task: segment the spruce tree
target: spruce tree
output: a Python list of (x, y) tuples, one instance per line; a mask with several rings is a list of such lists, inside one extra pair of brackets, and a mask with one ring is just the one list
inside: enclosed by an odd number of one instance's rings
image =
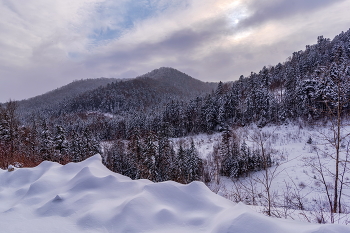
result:
[(54, 147), (52, 134), (45, 120), (43, 120), (41, 124), (40, 144), (40, 154), (43, 160), (53, 161)]

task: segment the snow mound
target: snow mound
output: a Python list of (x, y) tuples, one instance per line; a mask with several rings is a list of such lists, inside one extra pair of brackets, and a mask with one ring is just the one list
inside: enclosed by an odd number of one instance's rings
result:
[(10, 172), (0, 169), (0, 224), (2, 232), (117, 232), (127, 232), (131, 233), (146, 232), (177, 232), (207, 232), (220, 233), (243, 232), (251, 233), (255, 232), (264, 233), (293, 233), (350, 232), (350, 227), (338, 225), (315, 225), (293, 221), (269, 218), (255, 212), (243, 204), (235, 204), (213, 193), (202, 182), (196, 182), (186, 185), (179, 184), (171, 181), (159, 183), (154, 183), (147, 180), (134, 180), (110, 171), (102, 165), (100, 154), (79, 163), (70, 163), (64, 166), (51, 162), (44, 162), (34, 168), (20, 168)]

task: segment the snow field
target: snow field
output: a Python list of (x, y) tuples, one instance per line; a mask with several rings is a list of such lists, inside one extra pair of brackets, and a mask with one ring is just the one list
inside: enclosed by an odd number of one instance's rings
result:
[(236, 204), (211, 192), (202, 182), (195, 182), (185, 185), (170, 181), (157, 184), (147, 180), (133, 180), (110, 171), (101, 164), (101, 156), (97, 155), (79, 163), (70, 163), (64, 166), (51, 162), (45, 162), (34, 168), (18, 168), (11, 172), (0, 170), (0, 224), (2, 232), (123, 232), (211, 232), (215, 233), (244, 232), (276, 233), (284, 232), (288, 233), (297, 232), (303, 233), (320, 232), (350, 232), (350, 228), (346, 226), (334, 225), (315, 225), (270, 218), (256, 212), (242, 203)]
[[(289, 214), (288, 218), (316, 222), (315, 213), (310, 214), (310, 211), (325, 211), (327, 208), (327, 203), (324, 185), (318, 180), (322, 179), (316, 170), (306, 163), (314, 161), (318, 151), (321, 163), (330, 171), (326, 171), (326, 179), (332, 187), (332, 181), (330, 173), (334, 170), (334, 160), (330, 157), (334, 149), (324, 138), (332, 136), (332, 131), (323, 126), (311, 128), (303, 125), (293, 124), (263, 127), (262, 131), (271, 135), (265, 143), (266, 150), (271, 152), (273, 157), (279, 166), (274, 166), (269, 169), (270, 172), (275, 172), (275, 176), (272, 181), (271, 188), (274, 195), (273, 199), (277, 209), (284, 205), (285, 199), (298, 196), (303, 205), (303, 210), (291, 209), (287, 211), (296, 213)], [(248, 177), (242, 177), (237, 180), (233, 180), (226, 177), (220, 177), (219, 183), (213, 181), (207, 185), (212, 191), (231, 200), (236, 202), (243, 201), (247, 204), (254, 205), (265, 205), (264, 201), (260, 194), (264, 193), (264, 185), (256, 181), (262, 179), (265, 171), (251, 172)], [(201, 158), (207, 158), (213, 151), (214, 144), (221, 142), (221, 133), (211, 135), (201, 135), (192, 137), (198, 149)], [(248, 126), (250, 127), (236, 129), (235, 132), (239, 137), (241, 141), (245, 141), (251, 149), (259, 148), (251, 137), (256, 129), (256, 126)], [(350, 204), (350, 189), (347, 184), (343, 189), (344, 192), (342, 201), (344, 206), (349, 210)], [(343, 224), (350, 224), (350, 216), (348, 214), (339, 216), (337, 222)], [(252, 194), (245, 190), (240, 189), (244, 185), (254, 190), (256, 200), (252, 201)], [(350, 127), (347, 126), (342, 129), (344, 135), (350, 132)], [(350, 180), (350, 174), (347, 170), (344, 177), (345, 182)], [(257, 207), (252, 208), (261, 211), (265, 208)], [(311, 136), (312, 141), (311, 145), (307, 142)], [(309, 215), (307, 220), (304, 215)]]

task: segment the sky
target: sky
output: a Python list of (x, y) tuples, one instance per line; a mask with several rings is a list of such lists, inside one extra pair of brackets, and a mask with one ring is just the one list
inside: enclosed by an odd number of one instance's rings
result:
[(279, 62), (283, 62), (295, 51), (303, 50), (306, 45), (315, 44), (319, 35), (332, 39), (342, 31), (348, 31), (350, 23), (348, 12), (350, 4), (348, 0), (204, 0), (64, 0), (0, 0), (0, 52), (0, 102), (25, 99), (39, 95), (67, 84), (75, 80), (104, 77), (111, 78), (133, 78), (160, 67), (172, 67), (202, 81), (236, 81), (240, 75), (248, 75), (252, 72), (257, 72), (264, 66), (275, 65)]

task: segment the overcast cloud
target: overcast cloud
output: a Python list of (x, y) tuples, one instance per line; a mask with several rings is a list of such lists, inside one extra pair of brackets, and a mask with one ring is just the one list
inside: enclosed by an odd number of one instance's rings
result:
[(304, 49), (306, 44), (315, 44), (317, 36), (322, 35), (331, 39), (342, 31), (348, 30), (350, 23), (348, 12), (350, 1), (340, 0), (226, 0), (144, 0), (140, 1), (124, 0), (56, 0), (0, 0), (0, 29), (1, 33), (0, 42), (0, 102), (12, 99), (18, 100), (42, 94), (78, 79), (106, 77), (125, 78), (132, 78), (162, 66), (173, 67), (203, 81), (228, 81), (238, 79), (241, 74), (248, 75), (251, 71), (257, 72), (265, 65), (274, 65), (283, 61), (295, 51)]

